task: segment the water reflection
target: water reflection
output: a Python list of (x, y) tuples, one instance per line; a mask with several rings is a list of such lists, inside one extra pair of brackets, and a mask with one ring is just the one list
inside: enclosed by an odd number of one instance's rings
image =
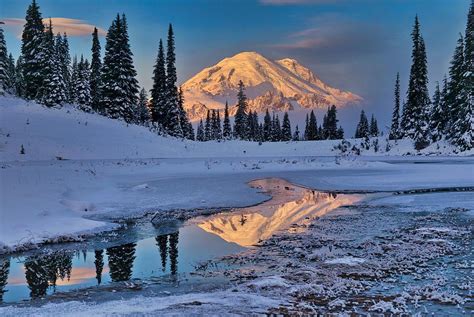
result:
[(5, 292), (5, 286), (7, 285), (7, 281), (9, 272), (10, 265), (10, 261), (9, 259), (5, 259), (1, 260), (0, 258), (0, 302), (3, 301), (3, 295)]

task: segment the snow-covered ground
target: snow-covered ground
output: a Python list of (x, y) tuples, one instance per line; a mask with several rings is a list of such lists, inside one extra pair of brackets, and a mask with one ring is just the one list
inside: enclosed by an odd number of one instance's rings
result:
[[(248, 186), (248, 182), (259, 178), (277, 177), (308, 187), (324, 190), (353, 191), (404, 191), (414, 189), (474, 187), (474, 159), (469, 152), (460, 156), (444, 156), (452, 152), (452, 148), (444, 144), (433, 145), (422, 154), (437, 154), (430, 156), (397, 156), (412, 151), (409, 140), (398, 141), (387, 154), (381, 137), (379, 151), (363, 151), (361, 156), (335, 156), (339, 154), (334, 148), (338, 141), (271, 143), (262, 144), (238, 141), (201, 143), (161, 137), (145, 128), (78, 111), (70, 105), (61, 109), (50, 109), (14, 98), (0, 96), (0, 252), (8, 252), (17, 249), (33, 247), (36, 243), (74, 239), (86, 234), (114, 228), (113, 219), (141, 215), (146, 212), (170, 213), (177, 209), (248, 206), (266, 200), (268, 196)], [(364, 263), (348, 254), (326, 265), (352, 264), (356, 266)], [(70, 303), (67, 309), (86, 311), (81, 303)], [(165, 309), (158, 301), (148, 312)], [(404, 198), (398, 198), (401, 204), (411, 204)], [(240, 298), (242, 305), (253, 298)], [(263, 308), (270, 300), (261, 299)], [(104, 314), (112, 314), (116, 311), (104, 310)], [(58, 308), (51, 306), (51, 315)], [(19, 152), (23, 145), (25, 155)], [(348, 140), (355, 144), (359, 140)]]

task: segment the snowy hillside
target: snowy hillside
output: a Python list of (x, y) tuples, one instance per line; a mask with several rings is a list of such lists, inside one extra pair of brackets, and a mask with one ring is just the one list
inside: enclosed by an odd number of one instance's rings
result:
[(312, 71), (298, 63), (296, 60), (288, 58), (276, 61), (272, 61), (255, 52), (242, 52), (232, 57), (226, 58), (215, 65), (203, 70), (183, 84), (186, 110), (191, 119), (195, 120), (204, 116), (208, 108), (222, 108), (227, 100), (232, 106), (236, 99), (238, 83), (241, 79), (246, 87), (250, 109), (261, 113), (267, 109), (277, 111), (284, 111), (293, 110), (299, 107), (308, 108), (324, 108), (329, 105), (344, 106), (348, 104), (361, 102), (362, 98), (352, 93), (343, 91), (329, 86), (320, 80)]

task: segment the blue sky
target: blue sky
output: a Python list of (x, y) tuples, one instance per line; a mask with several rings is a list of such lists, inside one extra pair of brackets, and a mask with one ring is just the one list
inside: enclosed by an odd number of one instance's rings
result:
[[(410, 64), (410, 34), (415, 14), (419, 15), (428, 53), (430, 84), (441, 80), (448, 67), (459, 33), (464, 31), (470, 0), (204, 0), (37, 0), (44, 18), (55, 17), (82, 20), (77, 35), (70, 37), (71, 53), (90, 57), (91, 38), (87, 29), (96, 26), (106, 31), (117, 12), (125, 13), (128, 19), (131, 44), (140, 84), (149, 90), (151, 86), (152, 69), (160, 37), (165, 38), (168, 24), (172, 23), (175, 28), (179, 82), (183, 82), (201, 69), (214, 64), (223, 58), (244, 51), (256, 51), (270, 58), (292, 57), (309, 67), (326, 82), (339, 88), (350, 90), (364, 97), (366, 101), (363, 107), (381, 117), (389, 117), (387, 112), (391, 112), (393, 84), (396, 72), (401, 71), (402, 87), (406, 86)], [(24, 18), (27, 7), (32, 0), (0, 0), (0, 19)], [(19, 54), (21, 23), (6, 24), (6, 39), (8, 48), (16, 58)], [(105, 38), (101, 37), (101, 44), (103, 49)]]

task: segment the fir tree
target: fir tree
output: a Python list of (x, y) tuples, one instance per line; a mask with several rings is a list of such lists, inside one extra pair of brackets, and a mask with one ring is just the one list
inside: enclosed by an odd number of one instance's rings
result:
[(137, 103), (138, 85), (136, 78), (136, 72), (133, 63), (133, 55), (130, 49), (128, 34), (128, 27), (126, 19), (123, 14), (121, 18), (118, 14), (108, 31), (106, 39), (105, 56), (102, 71), (101, 86), (100, 84), (101, 97), (100, 106), (109, 117), (114, 118), (120, 118), (128, 122), (132, 122), (134, 118), (134, 109)]
[(175, 62), (176, 62), (174, 34), (171, 23), (169, 26), (167, 44), (166, 67), (166, 114), (165, 129), (168, 134), (178, 137), (182, 137), (183, 133), (180, 123), (180, 115), (178, 97), (178, 91), (176, 86), (177, 80), (177, 76)]
[(248, 140), (253, 141), (257, 141), (259, 132), (258, 131), (259, 127), (258, 122), (258, 116), (256, 112), (254, 112), (250, 111), (247, 117), (248, 122), (247, 123), (248, 130), (247, 132), (247, 136)]
[(445, 124), (447, 115), (444, 110), (442, 98), (442, 94), (440, 88), (439, 83), (436, 83), (435, 91), (432, 100), (432, 108), (430, 116), (430, 128), (432, 140), (434, 142), (441, 140), (444, 134)]
[(164, 129), (166, 124), (166, 113), (167, 115), (166, 106), (166, 75), (164, 50), (162, 41), (160, 38), (158, 53), (156, 61), (153, 72), (153, 86), (151, 92), (151, 97), (152, 121), (158, 123), (158, 125)]
[(368, 138), (369, 134), (369, 125), (368, 120), (365, 114), (364, 110), (362, 110), (360, 115), (360, 119), (356, 129), (355, 138)]
[(449, 71), (450, 80), (448, 84), (447, 107), (451, 118), (447, 130), (450, 138), (455, 140), (457, 132), (456, 125), (455, 125), (459, 118), (460, 114), (460, 109), (462, 108), (465, 101), (465, 96), (463, 96), (464, 70), (464, 38), (460, 35), (451, 63)]
[(304, 134), (303, 138), (306, 142), (308, 139), (309, 123), (309, 117), (308, 113), (306, 114), (305, 125)]
[(98, 31), (95, 26), (92, 35), (92, 49), (91, 47), (92, 54), (91, 67), (90, 84), (91, 106), (94, 111), (101, 113), (103, 113), (103, 109), (101, 109), (100, 104), (100, 90), (102, 61), (101, 60), (101, 48), (99, 39), (98, 35)]
[(6, 92), (13, 94), (16, 94), (16, 73), (15, 62), (12, 54), (10, 53), (7, 61), (6, 76), (7, 74), (6, 79), (5, 86)]
[(196, 135), (196, 140), (201, 142), (205, 141), (205, 136), (204, 127), (202, 119), (201, 119), (199, 124), (197, 128)]
[(56, 47), (60, 70), (61, 71), (63, 80), (65, 84), (67, 101), (72, 102), (70, 98), (70, 92), (72, 83), (71, 80), (71, 68), (70, 70), (71, 59), (69, 51), (69, 47), (68, 38), (65, 32), (63, 37), (59, 32), (56, 36), (55, 45)]
[(247, 112), (246, 114), (247, 106), (247, 98), (244, 91), (244, 85), (242, 81), (239, 81), (238, 92), (237, 99), (238, 97), (237, 107), (237, 111), (234, 120), (234, 135), (236, 139), (244, 140), (248, 138), (247, 131)]
[(316, 117), (313, 110), (310, 112), (309, 119), (307, 126), (307, 130), (305, 131), (306, 139), (307, 140), (311, 141), (319, 139), (318, 138), (318, 129)]
[(428, 123), (429, 109), (430, 101), (428, 93), (428, 86), (427, 59), (424, 41), (420, 31), (420, 26), (418, 18), (416, 16), (412, 35), (413, 45), (412, 60), (406, 106), (403, 110), (402, 127), (404, 136), (409, 137), (415, 140), (415, 145), (417, 149), (421, 149), (427, 145)]
[(344, 131), (342, 127), (343, 126), (339, 126), (339, 128), (337, 130), (337, 139), (344, 139)]
[(300, 132), (298, 126), (299, 125), (296, 125), (295, 129), (295, 133), (294, 131), (292, 139), (294, 141), (299, 141), (300, 139)]
[(377, 137), (379, 135), (379, 131), (377, 121), (374, 115), (372, 113), (370, 124), (369, 132), (371, 137)]
[(79, 73), (79, 67), (77, 59), (77, 56), (74, 56), (73, 58), (71, 70), (71, 81), (72, 85), (70, 87), (69, 95), (70, 101), (68, 102), (75, 103), (76, 103), (77, 99), (77, 91), (76, 82), (78, 81)]
[(179, 123), (182, 130), (182, 135), (181, 135), (183, 138), (192, 139), (194, 138), (193, 131), (193, 129), (188, 119), (187, 114), (184, 108), (184, 97), (183, 92), (181, 86), (178, 91), (178, 107)]
[(264, 141), (268, 141), (267, 142), (272, 140), (272, 133), (273, 135), (272, 128), (272, 119), (269, 113), (268, 109), (266, 109), (266, 112), (264, 117), (263, 130), (263, 137)]
[(211, 113), (208, 109), (205, 124), (204, 133), (204, 137), (205, 141), (208, 141), (212, 139), (212, 128), (211, 117)]
[(137, 123), (142, 125), (146, 125), (150, 120), (150, 116), (148, 108), (148, 97), (145, 89), (143, 87), (140, 91), (138, 100), (137, 113)]
[(394, 106), (392, 115), (392, 119), (389, 137), (390, 140), (395, 140), (399, 139), (400, 135), (400, 82), (399, 73), (397, 73), (395, 84), (394, 97)]
[(232, 131), (229, 115), (228, 103), (226, 102), (224, 114), (223, 129), (223, 138), (226, 140), (230, 140), (232, 137)]
[(221, 126), (220, 111), (218, 110), (216, 111), (217, 113), (215, 127), (216, 134), (217, 140), (221, 140), (222, 138), (222, 130)]
[(456, 131), (456, 136), (453, 141), (462, 151), (474, 148), (474, 1), (471, 1), (470, 9), (468, 15), (468, 19), (465, 34), (464, 57), (464, 69), (461, 94), (460, 98), (463, 100), (463, 105), (459, 110), (457, 123), (455, 123)]
[(73, 83), (75, 87), (75, 100), (81, 110), (88, 112), (92, 110), (90, 103), (91, 103), (90, 88), (90, 69), (89, 62), (83, 58), (82, 54), (80, 61), (78, 64), (77, 77), (75, 83)]
[(282, 141), (290, 141), (292, 138), (291, 125), (288, 114), (289, 113), (285, 112), (282, 125)]
[(8, 89), (8, 76), (7, 72), (8, 66), (8, 56), (6, 44), (4, 37), (4, 31), (2, 27), (1, 26), (4, 22), (0, 22), (0, 95), (3, 95)]
[(19, 97), (25, 97), (26, 91), (25, 81), (23, 75), (24, 74), (23, 69), (23, 56), (22, 58), (21, 54), (17, 60), (15, 70), (15, 87), (16, 95)]
[(272, 123), (272, 141), (274, 142), (278, 142), (282, 140), (282, 134), (280, 122), (278, 115), (273, 114)]
[(59, 58), (54, 36), (52, 23), (50, 18), (49, 24), (43, 37), (42, 49), (44, 58), (43, 68), (41, 72), (42, 76), (42, 85), (39, 93), (41, 97), (40, 102), (47, 106), (57, 106), (62, 104), (67, 101), (66, 89)]
[(41, 14), (35, 0), (32, 0), (32, 2), (28, 8), (26, 14), (26, 23), (23, 30), (22, 37), (22, 45), (21, 49), (22, 59), (22, 75), (24, 83), (24, 87), (23, 96), (28, 99), (40, 98), (39, 92), (43, 84), (43, 76), (44, 62), (48, 60), (44, 57), (43, 48), (44, 26), (43, 24)]
[(324, 121), (323, 129), (324, 131), (324, 138), (326, 139), (335, 140), (333, 139), (338, 139), (338, 129), (337, 125), (338, 121), (337, 116), (337, 110), (335, 105), (334, 105), (330, 107), (332, 108), (328, 108), (326, 118)]

